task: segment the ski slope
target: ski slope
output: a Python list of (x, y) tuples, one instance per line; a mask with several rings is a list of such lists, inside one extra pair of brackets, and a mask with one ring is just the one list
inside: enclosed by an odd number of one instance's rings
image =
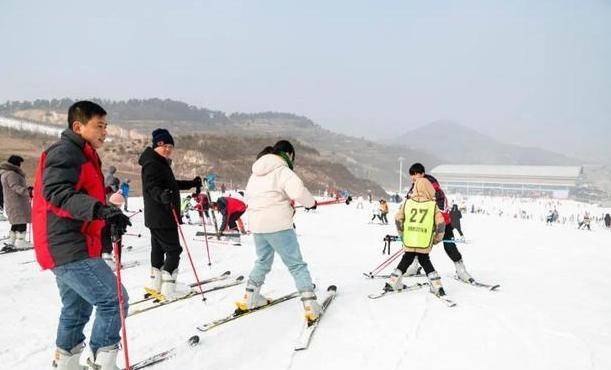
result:
[[(131, 360), (135, 362), (186, 341), (193, 334), (201, 335), (201, 345), (192, 349), (185, 348), (173, 359), (153, 369), (419, 369), (554, 369), (611, 369), (611, 274), (611, 233), (593, 224), (593, 231), (580, 231), (573, 225), (546, 226), (543, 222), (484, 215), (463, 214), (463, 230), (470, 243), (458, 245), (467, 267), (476, 280), (502, 284), (498, 292), (468, 286), (453, 279), (453, 265), (440, 245), (433, 249), (432, 260), (442, 277), (445, 290), (459, 305), (449, 309), (425, 290), (371, 300), (366, 295), (381, 289), (384, 280), (368, 280), (362, 276), (384, 260), (382, 236), (395, 233), (393, 227), (368, 223), (371, 216), (367, 203), (364, 210), (357, 210), (354, 204), (323, 206), (313, 212), (298, 211), (295, 220), (303, 253), (322, 296), (329, 283), (338, 285), (338, 293), (306, 351), (294, 352), (293, 346), (303, 324), (300, 300), (293, 300), (234, 321), (205, 333), (198, 332), (194, 327), (229, 314), (243, 292), (243, 285), (209, 294), (205, 303), (197, 297), (128, 318), (127, 327)], [(51, 363), (60, 303), (52, 272), (40, 272), (31, 251), (0, 255), (2, 334), (0, 338), (0, 369), (48, 369)], [(184, 230), (201, 279), (224, 271), (247, 275), (255, 259), (252, 237), (243, 237), (243, 246), (211, 244), (212, 268), (208, 267), (203, 242), (192, 240), (201, 227), (185, 225)], [(124, 244), (134, 248), (124, 253), (124, 262), (139, 260), (144, 264), (123, 271), (123, 280), (133, 300), (140, 298), (148, 273), (149, 234), (140, 215), (135, 216), (131, 233), (142, 233), (142, 238), (125, 236)], [(287, 269), (277, 259), (262, 292), (270, 297), (282, 295), (295, 289)], [(179, 279), (187, 283), (194, 279), (184, 252)], [(130, 199), (131, 208), (141, 206), (142, 199)], [(9, 223), (1, 222), (0, 234), (8, 233)], [(398, 205), (390, 205), (392, 214)], [(400, 246), (393, 243), (393, 253)]]

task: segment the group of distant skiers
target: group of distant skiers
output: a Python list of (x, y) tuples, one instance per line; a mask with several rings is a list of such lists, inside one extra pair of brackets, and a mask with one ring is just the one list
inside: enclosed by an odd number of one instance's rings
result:
[[(123, 312), (127, 312), (129, 296), (102, 254), (114, 253), (115, 260), (120, 258), (120, 239), (132, 222), (120, 207), (126, 211), (130, 189), (130, 180), (119, 181), (114, 166), (102, 175), (102, 164), (97, 152), (104, 144), (107, 133), (106, 111), (98, 104), (88, 101), (78, 101), (68, 109), (68, 128), (62, 132), (61, 138), (42, 153), (36, 170), (34, 188), (26, 186), (24, 174), (20, 167), (24, 159), (14, 155), (0, 165), (5, 210), (12, 225), (8, 244), (23, 249), (27, 222), (32, 224), (34, 248), (38, 262), (43, 270), (51, 270), (55, 276), (62, 305), (56, 339), (56, 350), (52, 367), (59, 370), (79, 370), (83, 369), (118, 370), (116, 359), (120, 346)], [(293, 222), (295, 200), (307, 210), (316, 209), (317, 203), (293, 170), (296, 159), (295, 147), (285, 139), (265, 148), (256, 156), (245, 192), (220, 197), (214, 201), (200, 191), (204, 183), (199, 175), (189, 180), (177, 180), (170, 166), (176, 143), (167, 129), (159, 128), (152, 132), (151, 143), (139, 157), (144, 205), (144, 223), (151, 235), (151, 271), (145, 289), (147, 293), (166, 300), (176, 299), (187, 293), (177, 287), (177, 278), (182, 250), (179, 235), (183, 215), (192, 209), (198, 212), (203, 224), (214, 210), (223, 216), (219, 231), (247, 232), (240, 219), (246, 211), (256, 250), (256, 259), (247, 281), (243, 298), (236, 303), (238, 310), (247, 311), (268, 304), (269, 300), (260, 293), (277, 252), (291, 273), (300, 295), (307, 323), (315, 323), (321, 312), (308, 267), (302, 257)], [(436, 179), (425, 173), (425, 167), (416, 162), (408, 169), (413, 185), (395, 217), (395, 224), (404, 248), (402, 259), (383, 287), (389, 291), (403, 289), (402, 279), (405, 274), (415, 274), (419, 264), (424, 269), (433, 294), (445, 296), (440, 277), (428, 256), (433, 245), (443, 241), (445, 251), (455, 265), (458, 278), (469, 283), (474, 281), (466, 269), (461, 255), (452, 239), (454, 228), (462, 235), (460, 210), (455, 206), (448, 212), (444, 193)], [(79, 363), (85, 344), (84, 328), (96, 307), (85, 367)], [(389, 211), (387, 201), (380, 199), (377, 218), (386, 225)], [(181, 203), (180, 190), (193, 190), (185, 203)]]

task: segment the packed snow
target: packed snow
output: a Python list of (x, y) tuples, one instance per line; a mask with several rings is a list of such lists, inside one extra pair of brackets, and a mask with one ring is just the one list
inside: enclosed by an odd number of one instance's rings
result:
[[(457, 203), (463, 203), (469, 211), (463, 213), (462, 226), (468, 243), (458, 245), (468, 270), (480, 282), (502, 284), (496, 293), (467, 285), (453, 279), (454, 267), (440, 244), (434, 248), (431, 258), (442, 279), (446, 293), (459, 304), (449, 309), (425, 289), (372, 300), (366, 295), (381, 290), (385, 280), (371, 280), (362, 276), (384, 261), (382, 237), (396, 233), (393, 225), (370, 224), (371, 208), (357, 209), (356, 203), (322, 206), (311, 212), (298, 210), (295, 221), (302, 250), (322, 297), (328, 284), (338, 285), (338, 296), (326, 313), (307, 351), (293, 352), (293, 345), (303, 326), (303, 313), (299, 300), (295, 299), (239, 319), (205, 333), (197, 332), (196, 326), (230, 314), (243, 293), (243, 285), (208, 294), (206, 303), (195, 297), (126, 319), (130, 356), (133, 363), (161, 351), (183, 343), (192, 335), (199, 335), (202, 343), (196, 348), (182, 348), (175, 358), (153, 367), (157, 369), (485, 369), (611, 369), (611, 274), (611, 232), (598, 223), (592, 222), (592, 231), (577, 230), (576, 221), (548, 225), (538, 216), (547, 213), (549, 205), (544, 202), (482, 197), (474, 198), (454, 197)], [(0, 255), (0, 269), (4, 272), (0, 283), (2, 326), (0, 345), (0, 369), (48, 369), (51, 365), (60, 302), (53, 275), (50, 271), (41, 272), (31, 251)], [(210, 243), (212, 266), (208, 268), (204, 242), (193, 238), (201, 226), (184, 224), (183, 229), (201, 279), (230, 269), (234, 275), (248, 275), (255, 259), (252, 236), (242, 237), (242, 246)], [(141, 298), (143, 285), (148, 278), (149, 234), (139, 213), (129, 231), (143, 237), (125, 236), (124, 262), (141, 261), (141, 265), (124, 270), (122, 276), (132, 301)], [(262, 291), (266, 296), (275, 297), (295, 290), (292, 277), (277, 258)], [(589, 207), (569, 201), (556, 203), (561, 214), (580, 213)], [(195, 280), (184, 252), (178, 278), (187, 284)], [(514, 217), (515, 211), (523, 208), (537, 217), (528, 218)], [(129, 200), (132, 208), (141, 207), (142, 200), (135, 198)], [(9, 223), (1, 222), (0, 233), (8, 233)], [(470, 213), (472, 203), (483, 212)], [(415, 282), (424, 278), (407, 278), (406, 282)], [(398, 206), (392, 203), (390, 217)], [(506, 211), (501, 216), (497, 211), (504, 206)], [(392, 253), (401, 246), (394, 242)]]

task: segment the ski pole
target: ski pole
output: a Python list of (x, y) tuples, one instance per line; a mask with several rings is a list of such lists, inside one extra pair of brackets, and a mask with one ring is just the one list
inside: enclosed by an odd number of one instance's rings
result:
[(402, 249), (400, 249), (397, 253), (389, 258), (383, 266), (376, 271), (375, 272), (374, 274), (377, 274), (388, 266), (401, 255)]
[(122, 341), (126, 370), (131, 370), (129, 358), (128, 344), (125, 321), (124, 299), (121, 276), (121, 268), (120, 251), (121, 236), (117, 232), (116, 227), (113, 223), (111, 227), (112, 240), (113, 244), (113, 249), (115, 260), (116, 277), (118, 301), (119, 301), (119, 310), (121, 323), (122, 337)]
[[(176, 211), (172, 206), (172, 211), (174, 218), (175, 222), (181, 237), (184, 245), (195, 277), (195, 281), (200, 281), (192, 258), (185, 238), (181, 227), (179, 221)], [(203, 290), (201, 286), (202, 285), (198, 286), (200, 293), (202, 296), (202, 300), (205, 301), (206, 299), (204, 296)]]
[(203, 215), (202, 216), (202, 222), (204, 230), (205, 235), (204, 239), (207, 253), (208, 261), (208, 266), (211, 266), (211, 261), (209, 247), (208, 242), (208, 238), (206, 237), (207, 233), (205, 221)]
[(142, 209), (137, 210), (139, 211), (134, 212), (130, 215), (127, 217), (131, 218), (142, 212)]
[(397, 252), (387, 259), (385, 260), (379, 265), (370, 272), (370, 274), (374, 274), (374, 272), (376, 273), (384, 268), (394, 260), (402, 251), (402, 249), (399, 249)]

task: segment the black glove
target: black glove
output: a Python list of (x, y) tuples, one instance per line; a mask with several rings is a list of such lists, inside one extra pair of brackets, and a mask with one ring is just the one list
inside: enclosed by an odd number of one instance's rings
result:
[(315, 199), (315, 202), (313, 206), (308, 208), (309, 207), (305, 207), (305, 210), (315, 210), (317, 207), (317, 202)]
[(105, 206), (100, 204), (97, 208), (95, 214), (95, 218), (104, 220), (114, 229), (115, 233), (119, 235), (123, 235), (126, 231), (127, 226), (132, 226), (129, 217), (124, 214), (119, 208), (112, 206)]
[(202, 184), (202, 180), (200, 176), (198, 176), (194, 178), (193, 181), (194, 186), (193, 187), (197, 188), (201, 188)]
[(172, 202), (173, 198), (173, 194), (172, 190), (168, 189), (165, 189), (160, 195), (160, 199), (161, 203), (165, 204), (169, 204)]
[(33, 198), (33, 188), (34, 187), (30, 186), (26, 189), (28, 189), (30, 199), (31, 198)]

